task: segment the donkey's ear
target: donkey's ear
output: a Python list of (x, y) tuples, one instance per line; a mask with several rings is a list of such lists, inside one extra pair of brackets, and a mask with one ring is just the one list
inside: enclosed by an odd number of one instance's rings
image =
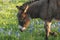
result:
[(22, 6), (17, 6), (16, 5), (17, 9), (22, 10), (24, 10), (24, 7)]
[(20, 9), (20, 6), (16, 6), (17, 9)]

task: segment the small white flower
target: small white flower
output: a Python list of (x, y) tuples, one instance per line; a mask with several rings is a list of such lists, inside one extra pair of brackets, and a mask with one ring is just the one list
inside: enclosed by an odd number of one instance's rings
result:
[(20, 33), (18, 32), (15, 33), (17, 37), (20, 37)]
[(8, 35), (11, 35), (12, 31), (10, 29), (8, 32)]
[(3, 32), (5, 30), (2, 28), (0, 28), (0, 32)]
[(58, 26), (60, 26), (60, 22), (58, 22)]

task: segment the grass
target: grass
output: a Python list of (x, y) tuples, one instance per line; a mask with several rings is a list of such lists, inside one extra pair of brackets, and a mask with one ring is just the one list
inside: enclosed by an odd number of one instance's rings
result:
[[(43, 26), (43, 21), (39, 19), (35, 19), (31, 20), (31, 23), (27, 30), (24, 32), (23, 33), (19, 31), (18, 26), (17, 16), (16, 16), (18, 11), (16, 7), (16, 5), (20, 5), (19, 6), (23, 4), (24, 2), (24, 0), (17, 0), (19, 1), (15, 0), (0, 0), (0, 40), (44, 40), (45, 35), (44, 26), (43, 28), (44, 24)], [(58, 32), (58, 36), (57, 37), (51, 36), (50, 35), (49, 40), (60, 40), (60, 33), (58, 31), (59, 27), (57, 27), (57, 24), (52, 24), (53, 27), (52, 28), (51, 27), (52, 31)], [(26, 1), (27, 0), (25, 0), (25, 1)], [(53, 23), (54, 23), (54, 22), (53, 21)]]

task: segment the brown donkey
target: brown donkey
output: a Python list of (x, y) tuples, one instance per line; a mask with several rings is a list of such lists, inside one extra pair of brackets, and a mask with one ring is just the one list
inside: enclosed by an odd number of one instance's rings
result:
[[(28, 26), (30, 22), (30, 18), (33, 19), (34, 18), (38, 18), (42, 19), (45, 23), (44, 26), (46, 33), (46, 40), (48, 40), (48, 38), (49, 34), (53, 34), (54, 35), (56, 33), (52, 32), (51, 33), (50, 27), (52, 19), (60, 20), (60, 0), (48, 0), (50, 1), (46, 0), (39, 0), (41, 1), (37, 1), (30, 4), (28, 4), (24, 6), (23, 5), (21, 6), (16, 6), (19, 10), (17, 16), (19, 24), (20, 31), (23, 32)], [(52, 4), (53, 4), (53, 5), (52, 6)]]

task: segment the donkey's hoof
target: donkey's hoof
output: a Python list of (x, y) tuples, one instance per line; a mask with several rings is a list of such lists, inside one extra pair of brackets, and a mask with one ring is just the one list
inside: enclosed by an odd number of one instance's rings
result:
[(51, 35), (56, 37), (57, 35), (57, 33), (55, 32), (50, 32), (50, 36)]

